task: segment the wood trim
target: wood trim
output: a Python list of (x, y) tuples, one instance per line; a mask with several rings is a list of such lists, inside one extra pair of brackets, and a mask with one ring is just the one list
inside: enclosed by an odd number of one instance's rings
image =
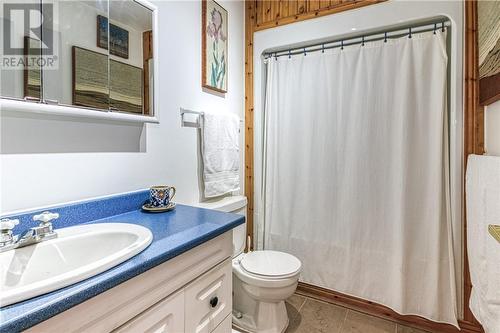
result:
[(480, 104), (483, 106), (492, 104), (499, 100), (500, 100), (500, 73), (480, 79), (479, 84), (479, 96)]
[(143, 42), (143, 102), (144, 100), (143, 107), (143, 113), (146, 115), (151, 115), (150, 104), (150, 100), (149, 96), (150, 92), (149, 75), (150, 77), (148, 60), (153, 59), (152, 38), (152, 30), (143, 32), (142, 36)]
[[(463, 179), (465, 185), (465, 174), (467, 166), (467, 159), (470, 154), (484, 154), (484, 108), (479, 105), (479, 76), (478, 55), (477, 0), (469, 0), (464, 2), (465, 18), (464, 70), (464, 144)], [(469, 305), (472, 287), (469, 267), (467, 247), (467, 228), (465, 191), (464, 189), (463, 206), (463, 257), (463, 290), (464, 294), (463, 315), (463, 322), (472, 327), (481, 327), (470, 310)]]
[(246, 196), (248, 201), (247, 206), (247, 235), (253, 240), (246, 246), (253, 251), (254, 245), (253, 239), (254, 221), (253, 217), (254, 211), (254, 182), (253, 178), (254, 168), (254, 138), (253, 87), (253, 39), (254, 27), (256, 23), (256, 17), (255, 12), (258, 4), (253, 0), (246, 0), (245, 15), (245, 183), (244, 187)]
[[(258, 31), (288, 24), (333, 14), (348, 10), (354, 9), (386, 1), (387, 0), (358, 0), (345, 2), (341, 2), (321, 8), (320, 1), (308, 0), (301, 5), (299, 0), (297, 14), (290, 16), (283, 17), (279, 12), (273, 17), (272, 7), (268, 8), (269, 10), (265, 9), (265, 14), (266, 21), (262, 23), (262, 19), (258, 19), (254, 29)], [(256, 1), (264, 4), (267, 1)], [(284, 1), (283, 2), (289, 3), (293, 1)], [(270, 21), (270, 17), (272, 17)]]
[(438, 323), (434, 322), (422, 317), (413, 315), (402, 315), (383, 305), (352, 296), (344, 294), (331, 290), (301, 282), (300, 281), (296, 293), (300, 295), (316, 299), (333, 304), (339, 305), (345, 307), (374, 316), (404, 325), (437, 333), (479, 333), (483, 331), (476, 326), (466, 322), (459, 321), (460, 330), (454, 326), (448, 324)]

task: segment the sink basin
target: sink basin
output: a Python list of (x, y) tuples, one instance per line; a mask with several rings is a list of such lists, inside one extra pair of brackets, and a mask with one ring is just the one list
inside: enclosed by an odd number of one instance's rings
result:
[(58, 238), (46, 241), (22, 248), (0, 253), (0, 307), (5, 306), (62, 288), (103, 272), (123, 262), (144, 250), (152, 242), (152, 234), (150, 230), (144, 227), (132, 224), (122, 223), (106, 223), (104, 224), (89, 224), (57, 229)]

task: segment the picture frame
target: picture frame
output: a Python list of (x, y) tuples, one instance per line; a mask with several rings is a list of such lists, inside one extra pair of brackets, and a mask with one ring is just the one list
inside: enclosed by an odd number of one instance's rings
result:
[(99, 109), (111, 110), (130, 113), (142, 114), (144, 105), (143, 90), (143, 69), (139, 67), (120, 62), (109, 58), (107, 54), (101, 53), (75, 46), (72, 47), (72, 67), (73, 75), (72, 86), (73, 104), (75, 105)]
[(227, 93), (228, 77), (228, 12), (219, 4), (213, 0), (202, 0), (202, 87), (221, 93)]
[(109, 39), (109, 53), (116, 56), (127, 59), (129, 58), (129, 33), (127, 30), (108, 22), (108, 18), (101, 15), (97, 15), (97, 46), (104, 49), (108, 49), (108, 37)]
[(88, 107), (96, 109), (109, 109), (109, 89), (108, 66), (108, 55), (78, 47), (73, 45), (72, 50), (72, 104), (79, 106)]

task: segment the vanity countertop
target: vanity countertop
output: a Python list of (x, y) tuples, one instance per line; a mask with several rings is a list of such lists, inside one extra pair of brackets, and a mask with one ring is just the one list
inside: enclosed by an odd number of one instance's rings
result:
[(24, 330), (58, 314), (152, 268), (228, 231), (244, 222), (244, 216), (226, 213), (183, 205), (177, 205), (175, 210), (164, 213), (147, 213), (140, 210), (136, 210), (91, 221), (86, 223), (109, 223), (116, 222), (137, 224), (149, 228), (153, 234), (152, 244), (142, 252), (130, 259), (102, 273), (70, 286), (24, 301), (4, 307), (0, 309), (0, 332), (16, 332)]

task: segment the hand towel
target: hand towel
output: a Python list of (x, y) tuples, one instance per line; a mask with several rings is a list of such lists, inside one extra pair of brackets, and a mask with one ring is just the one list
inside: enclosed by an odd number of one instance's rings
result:
[(489, 233), (488, 228), (489, 224), (500, 224), (500, 157), (470, 155), (468, 161), (466, 180), (467, 228), (468, 256), (472, 286), (472, 291), (469, 305), (476, 318), (483, 326), (486, 333), (500, 333), (500, 244)]
[(207, 198), (219, 196), (240, 189), (239, 172), (239, 118), (235, 115), (228, 113), (218, 113), (206, 112), (203, 117), (202, 128), (202, 149), (204, 192), (204, 196)]

